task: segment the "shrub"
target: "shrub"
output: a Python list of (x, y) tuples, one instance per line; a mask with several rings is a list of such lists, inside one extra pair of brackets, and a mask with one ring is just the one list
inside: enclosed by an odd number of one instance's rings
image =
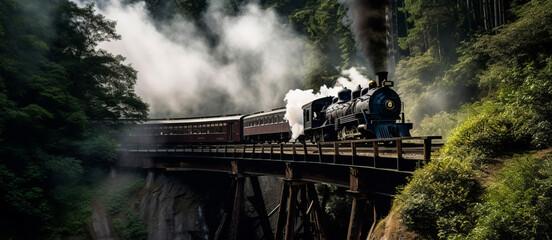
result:
[(411, 229), (428, 238), (442, 238), (448, 235), (460, 233), (467, 233), (471, 228), (473, 203), (475, 203), (479, 193), (479, 186), (475, 178), (475, 174), (470, 164), (450, 158), (433, 161), (423, 168), (415, 171), (411, 181), (401, 192), (396, 198), (396, 202), (400, 207), (399, 213), (407, 226)]
[(497, 177), (496, 184), (489, 189), (485, 196), (485, 200), (480, 209), (480, 215), (477, 221), (476, 226), (469, 236), (472, 239), (550, 239), (552, 236), (550, 233), (552, 229), (552, 157), (548, 156), (545, 160), (535, 158), (530, 156), (516, 156), (501, 172)]
[(144, 185), (144, 179), (136, 178), (129, 183), (116, 189), (108, 195), (107, 200), (108, 209), (111, 216), (115, 216), (124, 209), (124, 206), (128, 206), (132, 195), (140, 190)]
[(443, 150), (445, 154), (457, 156), (464, 156), (472, 152), (481, 152), (490, 157), (500, 156), (513, 151), (529, 147), (532, 139), (532, 131), (530, 131), (530, 126), (533, 121), (533, 116), (528, 112), (519, 106), (505, 105), (499, 102), (489, 101), (478, 102), (467, 108), (469, 112), (466, 121), (454, 130), (449, 141)]

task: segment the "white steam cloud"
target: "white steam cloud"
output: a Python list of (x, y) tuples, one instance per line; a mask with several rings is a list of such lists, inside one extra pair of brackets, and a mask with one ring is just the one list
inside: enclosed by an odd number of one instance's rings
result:
[(209, 6), (202, 18), (217, 39), (217, 46), (210, 46), (208, 40), (192, 22), (179, 18), (162, 27), (157, 27), (148, 15), (144, 1), (131, 4), (123, 4), (118, 0), (103, 1), (98, 12), (117, 22), (116, 31), (122, 36), (122, 40), (102, 43), (99, 47), (126, 57), (128, 62), (139, 72), (136, 91), (150, 106), (150, 117), (181, 117), (237, 113), (248, 113), (283, 105), (283, 97), (288, 90), (300, 86), (303, 75), (301, 67), (304, 48), (304, 41), (285, 26), (274, 11), (261, 9), (258, 4), (252, 3), (246, 5), (238, 16), (226, 15), (217, 1), (208, 1)]
[(333, 87), (322, 86), (316, 94), (315, 94), (313, 89), (305, 90), (297, 89), (289, 91), (285, 96), (286, 106), (286, 112), (285, 117), (289, 122), (292, 132), (292, 139), (296, 139), (304, 133), (304, 128), (302, 106), (316, 99), (329, 96), (336, 96), (339, 91), (346, 88), (355, 90), (359, 84), (363, 87), (367, 87), (370, 81), (362, 75), (356, 68), (352, 68), (341, 73), (347, 77), (340, 77)]

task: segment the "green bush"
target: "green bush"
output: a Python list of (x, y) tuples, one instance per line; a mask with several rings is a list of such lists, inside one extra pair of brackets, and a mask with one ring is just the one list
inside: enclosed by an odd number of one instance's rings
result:
[(545, 159), (539, 159), (529, 156), (517, 156), (504, 168), (498, 176), (494, 186), (491, 187), (486, 194), (484, 202), (480, 209), (480, 215), (477, 221), (476, 226), (469, 236), (470, 239), (550, 239), (552, 236), (551, 232), (552, 228), (552, 157), (549, 156)]
[(467, 119), (460, 126), (453, 130), (450, 139), (443, 150), (445, 154), (457, 156), (464, 156), (473, 152), (480, 152), (484, 153), (489, 157), (499, 156), (517, 150), (526, 148), (530, 145), (532, 138), (532, 131), (530, 131), (530, 126), (533, 121), (533, 116), (522, 107), (503, 104), (495, 101), (485, 101), (475, 103), (468, 108), (469, 113)]
[(123, 210), (125, 206), (129, 206), (130, 199), (132, 195), (140, 190), (144, 186), (145, 180), (138, 178), (136, 178), (129, 183), (119, 187), (112, 192), (108, 194), (107, 201), (108, 209), (111, 216), (115, 216)]
[(475, 173), (470, 164), (450, 158), (433, 161), (423, 168), (415, 171), (410, 183), (406, 186), (396, 198), (396, 202), (400, 207), (399, 213), (407, 226), (423, 236), (430, 239), (443, 238), (450, 235), (466, 233), (471, 229), (471, 223), (473, 219), (473, 205), (476, 201), (480, 191), (480, 187), (475, 178)]
[(126, 208), (124, 218), (118, 218), (114, 220), (114, 228), (120, 231), (123, 239), (134, 240), (145, 240), (147, 237), (147, 232), (145, 229), (143, 222), (139, 219), (139, 215), (133, 211), (129, 208)]

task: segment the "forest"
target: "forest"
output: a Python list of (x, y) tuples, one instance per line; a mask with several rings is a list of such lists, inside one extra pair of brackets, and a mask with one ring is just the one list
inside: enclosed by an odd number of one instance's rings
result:
[[(413, 135), (442, 135), (446, 142), (435, 160), (415, 172), (408, 184), (399, 188), (390, 215), (378, 224), (372, 238), (403, 239), (549, 239), (552, 229), (552, 104), (552, 0), (389, 0), (390, 51), (388, 67), (405, 107), (406, 116), (416, 125)], [(87, 227), (91, 220), (90, 199), (99, 191), (98, 182), (107, 176), (116, 156), (117, 139), (122, 119), (140, 121), (148, 118), (148, 104), (133, 91), (138, 77), (136, 70), (124, 62), (125, 58), (98, 48), (100, 42), (117, 41), (120, 37), (115, 30), (116, 23), (95, 12), (93, 4), (79, 5), (67, 0), (0, 0), (0, 239), (65, 239), (76, 236), (87, 236)], [(305, 89), (318, 89), (323, 85), (333, 86), (344, 70), (354, 67), (370, 78), (375, 74), (357, 48), (348, 17), (347, 0), (260, 0), (262, 8), (275, 10), (295, 31), (306, 39), (303, 63)], [(192, 20), (209, 40), (209, 44), (217, 46), (217, 38), (201, 17), (211, 0), (144, 0), (150, 15), (160, 27), (177, 16)], [(222, 0), (228, 14), (238, 14), (249, 1), (241, 0)], [(128, 223), (129, 233), (143, 231)], [(143, 0), (124, 0), (125, 5)]]

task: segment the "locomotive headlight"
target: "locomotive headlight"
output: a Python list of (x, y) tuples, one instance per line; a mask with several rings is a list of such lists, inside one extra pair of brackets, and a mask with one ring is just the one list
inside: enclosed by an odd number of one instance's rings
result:
[(393, 110), (395, 107), (395, 102), (391, 100), (387, 100), (386, 102), (385, 100), (385, 107), (389, 110)]

